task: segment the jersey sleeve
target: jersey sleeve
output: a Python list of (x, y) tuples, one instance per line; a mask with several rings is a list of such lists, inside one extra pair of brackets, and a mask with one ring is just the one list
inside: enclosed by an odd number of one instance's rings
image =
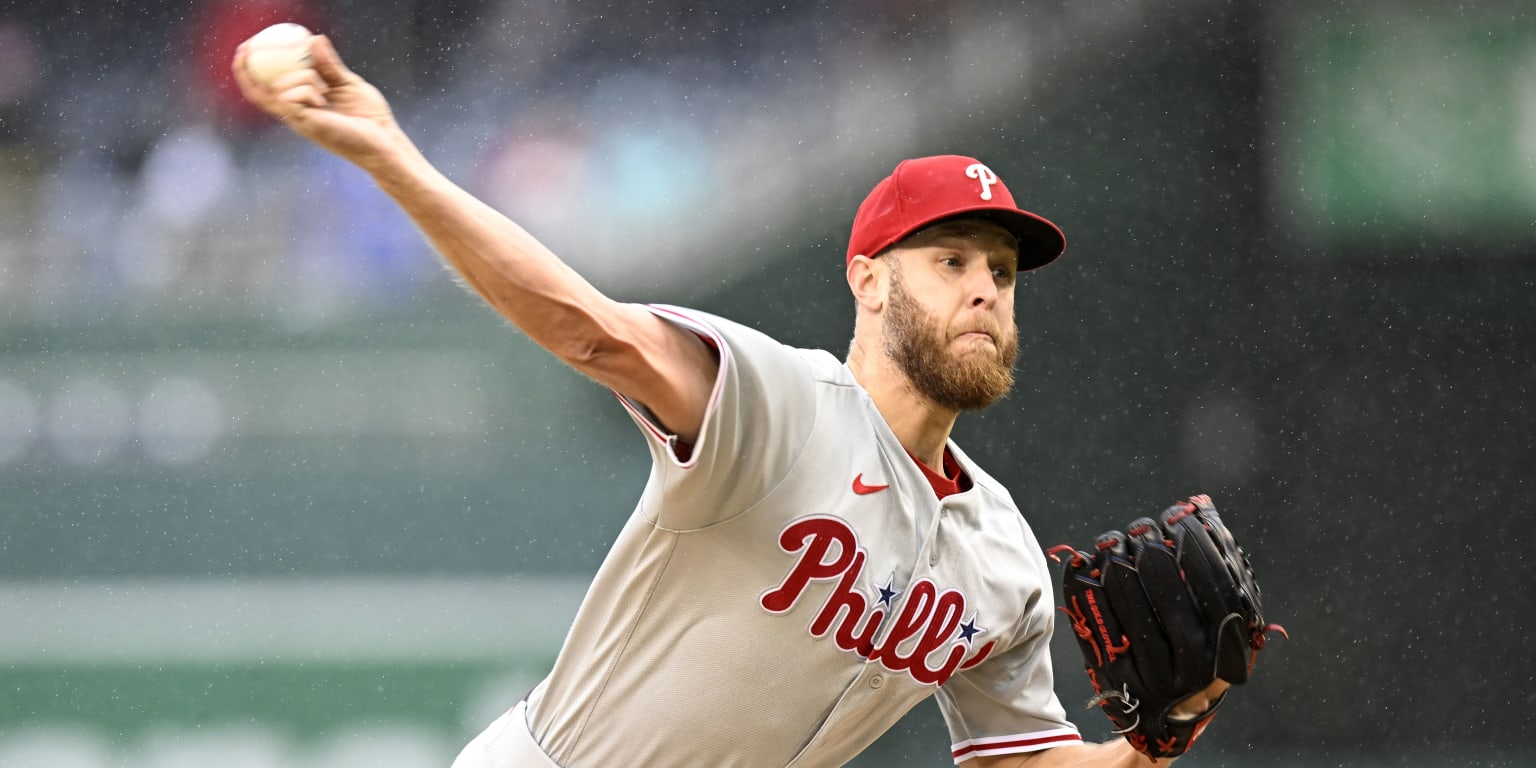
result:
[(1076, 727), (1069, 721), (1055, 692), (1049, 645), (1054, 618), (1048, 605), (1032, 611), (1022, 631), (1022, 640), (1003, 654), (995, 655), (979, 665), (954, 676), (935, 695), (951, 735), (953, 759), (958, 765), (974, 757), (1038, 751), (1083, 741)]
[(653, 460), (651, 477), (641, 500), (641, 510), (654, 525), (674, 531), (694, 530), (726, 520), (750, 508), (788, 474), (809, 439), (816, 415), (815, 376), (803, 352), (744, 326), (702, 312), (663, 305), (647, 305), (655, 315), (694, 333), (716, 349), (719, 367), (698, 439), (691, 445), (684, 444), (641, 405), (623, 396), (619, 398), (647, 438)]

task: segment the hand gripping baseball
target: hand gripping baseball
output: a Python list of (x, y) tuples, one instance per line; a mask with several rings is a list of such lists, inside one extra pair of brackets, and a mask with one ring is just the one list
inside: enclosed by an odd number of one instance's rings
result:
[(1202, 711), (1179, 705), (1207, 691), (1217, 681), (1244, 684), (1269, 631), (1285, 632), (1280, 626), (1263, 622), (1259, 592), (1247, 557), (1220, 519), (1209, 497), (1201, 494), (1167, 508), (1156, 520), (1144, 517), (1133, 521), (1125, 532), (1112, 530), (1098, 536), (1092, 553), (1064, 545), (1051, 548), (1049, 555), (1060, 563), (1062, 554), (1068, 555), (1063, 577), (1063, 607), (1077, 638), (1095, 694), (1088, 706), (1098, 704), (1132, 746), (1150, 757), (1171, 757), (1185, 753), (1216, 714), (1224, 692)]
[(268, 82), (259, 82), (252, 77), (245, 63), (250, 54), (249, 41), (238, 46), (232, 62), (232, 71), (244, 97), (283, 122), (296, 132), (333, 152), (366, 168), (391, 151), (410, 146), (393, 118), (388, 102), (376, 88), (346, 67), (326, 36), (315, 36), (311, 44), (311, 65), (277, 75)]

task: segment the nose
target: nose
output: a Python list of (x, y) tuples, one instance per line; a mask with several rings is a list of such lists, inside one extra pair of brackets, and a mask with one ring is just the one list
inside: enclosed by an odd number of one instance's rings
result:
[(968, 305), (974, 308), (990, 308), (997, 303), (999, 295), (998, 287), (990, 266), (983, 260), (978, 267), (971, 270), (967, 277)]

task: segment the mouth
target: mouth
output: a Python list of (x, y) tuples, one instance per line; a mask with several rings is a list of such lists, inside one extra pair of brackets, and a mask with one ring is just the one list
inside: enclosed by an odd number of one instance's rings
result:
[(992, 334), (984, 331), (972, 331), (959, 334), (956, 340), (984, 340), (995, 345), (997, 341)]

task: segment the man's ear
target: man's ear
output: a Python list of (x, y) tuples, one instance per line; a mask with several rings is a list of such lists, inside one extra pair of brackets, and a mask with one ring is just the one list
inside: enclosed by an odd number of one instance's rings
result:
[(869, 311), (879, 311), (885, 303), (885, 287), (889, 273), (889, 265), (884, 261), (884, 257), (877, 259), (862, 255), (856, 255), (847, 265), (846, 276), (850, 290), (859, 308)]

